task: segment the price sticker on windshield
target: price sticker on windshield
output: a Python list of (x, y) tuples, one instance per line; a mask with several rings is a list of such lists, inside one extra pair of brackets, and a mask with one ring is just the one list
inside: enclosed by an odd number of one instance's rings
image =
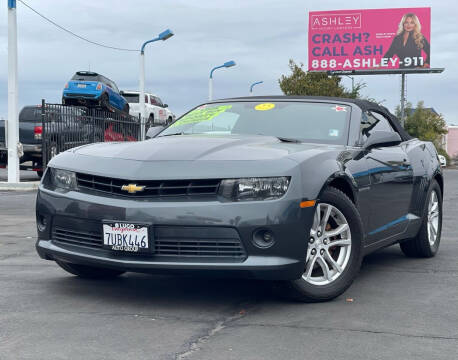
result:
[(260, 103), (262, 104), (257, 104), (254, 109), (258, 111), (265, 111), (270, 110), (274, 108), (275, 108), (275, 104), (271, 103)]
[(178, 120), (170, 126), (170, 128), (182, 125), (193, 124), (211, 120), (216, 117), (228, 110), (232, 108), (232, 105), (222, 105), (220, 106), (201, 106), (195, 109)]
[(347, 110), (347, 108), (343, 106), (336, 105), (333, 107), (331, 108), (337, 112), (346, 112)]

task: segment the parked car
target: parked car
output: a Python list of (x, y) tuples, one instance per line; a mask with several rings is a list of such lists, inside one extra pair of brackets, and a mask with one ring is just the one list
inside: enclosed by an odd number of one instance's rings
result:
[(284, 292), (302, 301), (325, 301), (342, 294), (351, 284), (357, 274), (364, 256), (380, 248), (399, 243), (405, 255), (415, 257), (433, 257), (438, 251), (441, 236), (443, 177), (434, 145), (409, 136), (387, 109), (369, 101), (339, 98), (271, 96), (238, 98), (214, 101), (195, 108), (149, 140), (134, 143), (90, 145), (65, 152), (53, 158), (38, 191), (36, 206), (38, 237), (36, 248), (42, 258), (54, 261), (69, 273), (83, 277), (104, 278), (117, 276), (126, 271), (176, 273), (219, 273), (282, 281)]
[(7, 160), (7, 152), (5, 131), (6, 129), (5, 122), (7, 122), (3, 119), (0, 119), (0, 168), (4, 168), (6, 166)]
[[(27, 106), (23, 107), (19, 114), (19, 141), (22, 145), (23, 151), (23, 155), (19, 160), (22, 169), (36, 171), (39, 176), (43, 174), (42, 157), (42, 137), (43, 129), (41, 104), (36, 106)], [(57, 154), (57, 143), (77, 132), (81, 125), (80, 120), (84, 117), (85, 111), (80, 108), (72, 108), (68, 107), (63, 110), (58, 106), (48, 109), (47, 117), (50, 121), (46, 129), (51, 140), (48, 149), (49, 153), (47, 156), (50, 158)], [(5, 142), (5, 122), (0, 120), (0, 166), (4, 167), (7, 163), (7, 152), (6, 147), (1, 147)], [(57, 126), (63, 122), (67, 126)], [(28, 166), (24, 164), (29, 162), (32, 164)]]
[[(164, 104), (161, 99), (157, 96), (150, 93), (145, 93), (145, 111), (142, 117), (147, 120), (146, 125), (147, 129), (154, 125), (162, 124), (162, 125), (171, 123), (175, 120), (175, 116), (168, 108), (168, 104)], [(138, 117), (140, 113), (139, 94), (141, 94), (137, 91), (121, 91), (121, 93), (128, 102), (130, 109), (129, 114), (135, 117)]]
[(104, 76), (94, 72), (84, 71), (77, 71), (70, 81), (66, 83), (63, 93), (62, 104), (69, 105), (83, 105), (88, 107), (92, 107), (96, 106), (104, 109), (113, 110), (118, 110), (129, 114), (129, 104), (120, 93), (115, 83), (111, 80)]
[[(75, 147), (94, 142), (125, 141), (136, 141), (138, 137), (138, 126), (130, 116), (107, 117), (113, 113), (95, 113), (84, 107), (66, 106), (45, 104), (45, 129), (42, 120), (42, 106), (25, 106), (19, 114), (19, 140), (22, 145), (24, 155), (20, 159), (21, 169), (36, 171), (41, 178), (43, 171), (43, 143), (46, 139), (46, 158), (49, 160), (60, 152)], [(5, 167), (7, 163), (7, 151), (5, 143), (5, 128), (4, 121), (0, 120), (0, 167)], [(44, 129), (46, 134), (45, 140), (43, 136)]]
[(438, 155), (440, 163), (442, 167), (446, 167), (447, 166), (447, 162), (445, 156), (441, 155)]

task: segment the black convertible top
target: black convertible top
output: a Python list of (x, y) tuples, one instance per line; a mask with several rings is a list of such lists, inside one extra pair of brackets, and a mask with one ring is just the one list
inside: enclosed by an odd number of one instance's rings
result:
[(399, 133), (401, 137), (404, 141), (412, 138), (404, 129), (399, 122), (398, 118), (387, 109), (387, 108), (369, 100), (321, 96), (292, 96), (277, 95), (273, 96), (258, 96), (240, 97), (223, 99), (219, 99), (213, 102), (230, 101), (238, 101), (242, 100), (246, 101), (275, 100), (300, 100), (309, 101), (311, 100), (328, 101), (344, 103), (349, 103), (357, 105), (363, 111), (370, 111), (370, 110), (378, 112), (386, 116), (395, 130)]

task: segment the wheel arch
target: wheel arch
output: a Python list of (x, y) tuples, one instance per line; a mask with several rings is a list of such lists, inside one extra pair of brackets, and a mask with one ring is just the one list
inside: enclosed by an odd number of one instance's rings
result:
[(439, 172), (437, 172), (433, 177), (433, 179), (437, 181), (439, 185), (441, 192), (442, 197), (444, 193), (444, 186), (443, 175)]
[(341, 191), (356, 205), (357, 201), (356, 196), (356, 190), (354, 185), (351, 180), (346, 174), (342, 173), (334, 173), (327, 179), (320, 192), (320, 196), (327, 187), (332, 187), (336, 188)]

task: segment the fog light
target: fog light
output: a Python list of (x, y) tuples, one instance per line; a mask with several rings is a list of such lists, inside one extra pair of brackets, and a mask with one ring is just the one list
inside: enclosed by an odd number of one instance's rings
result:
[(46, 229), (48, 222), (46, 217), (42, 215), (38, 215), (37, 218), (37, 227), (39, 232), (44, 232)]
[(267, 248), (271, 247), (274, 243), (274, 236), (272, 232), (268, 230), (264, 229), (260, 229), (256, 231), (255, 231), (253, 235), (253, 241), (254, 245), (260, 248)]

